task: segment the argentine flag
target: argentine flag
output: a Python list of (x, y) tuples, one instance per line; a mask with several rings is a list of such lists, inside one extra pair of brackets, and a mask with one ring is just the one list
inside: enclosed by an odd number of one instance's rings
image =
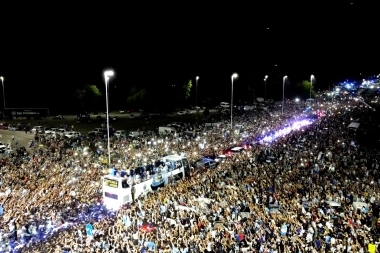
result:
[(123, 215), (123, 222), (126, 227), (128, 227), (132, 224), (131, 223), (129, 216), (125, 215)]
[(141, 211), (142, 207), (142, 204), (140, 200), (138, 198), (138, 205)]

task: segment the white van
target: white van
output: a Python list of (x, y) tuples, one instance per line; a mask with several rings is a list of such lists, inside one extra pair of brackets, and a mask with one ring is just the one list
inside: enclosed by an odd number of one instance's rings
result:
[(141, 137), (143, 134), (143, 132), (141, 131), (131, 131), (128, 136), (132, 138)]
[(221, 108), (229, 108), (230, 107), (230, 103), (226, 102), (221, 102), (220, 105)]
[(175, 128), (173, 127), (159, 127), (158, 129), (159, 135), (166, 135), (175, 134), (176, 132)]

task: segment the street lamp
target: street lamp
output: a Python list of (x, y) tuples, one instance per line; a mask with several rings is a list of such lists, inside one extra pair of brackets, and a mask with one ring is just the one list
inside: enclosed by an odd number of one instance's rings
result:
[[(0, 76), (1, 81), (2, 81), (3, 95), (4, 106), (4, 110), (6, 109), (5, 103), (5, 99), (4, 84), (4, 77), (2, 76)], [(3, 116), (4, 114), (4, 113), (3, 111)]]
[(199, 76), (196, 76), (196, 108), (197, 110), (197, 105), (198, 97), (197, 99), (198, 86), (198, 82)]
[(312, 97), (312, 87), (313, 83), (314, 75), (311, 75), (310, 80), (310, 100)]
[(266, 87), (268, 76), (267, 74), (264, 79), (265, 85), (265, 102), (267, 100), (266, 93)]
[(287, 78), (287, 76), (284, 76), (283, 79), (283, 90), (282, 105), (282, 115), (284, 112), (284, 100), (285, 96), (284, 98), (284, 92), (285, 82)]
[(115, 73), (111, 70), (106, 70), (108, 71), (104, 71), (105, 84), (106, 96), (106, 108), (107, 126), (107, 141), (108, 159), (108, 163), (110, 166), (111, 162), (110, 147), (110, 140), (109, 123), (109, 110), (108, 93), (108, 82), (111, 76), (112, 77), (114, 74)]
[(231, 87), (231, 129), (233, 129), (233, 83), (234, 79), (238, 77), (238, 76), (235, 72), (231, 77), (231, 82), (232, 80)]

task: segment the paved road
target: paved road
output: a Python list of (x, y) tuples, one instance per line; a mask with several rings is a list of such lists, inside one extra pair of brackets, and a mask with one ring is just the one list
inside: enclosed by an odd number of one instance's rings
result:
[(15, 132), (7, 130), (0, 130), (0, 142), (4, 144), (5, 145), (9, 143), (14, 151), (17, 147), (15, 141), (12, 141), (12, 134), (14, 134), (15, 139), (18, 140), (18, 147), (24, 146), (24, 147), (28, 149), (29, 143), (34, 137), (34, 135), (29, 133), (27, 135), (25, 132), (19, 131), (15, 131)]
[[(116, 116), (119, 118), (129, 118), (130, 115), (133, 115), (134, 117), (138, 117), (143, 113), (141, 112), (136, 112), (121, 114), (118, 112), (110, 112), (110, 116)], [(106, 117), (107, 116), (103, 113), (100, 113), (96, 115), (90, 113), (90, 117), (93, 118), (97, 118), (95, 117), (100, 116), (105, 119)], [(65, 118), (68, 119), (74, 119), (78, 116), (76, 115), (65, 115)], [(177, 113), (166, 113), (166, 115), (172, 117), (179, 116)], [(209, 109), (210, 113), (215, 113), (219, 110), (213, 109)], [(195, 114), (196, 112), (196, 110), (187, 110), (185, 111), (190, 111), (190, 113)], [(200, 110), (200, 115), (203, 111), (204, 110)], [(155, 113), (150, 113), (153, 114)]]

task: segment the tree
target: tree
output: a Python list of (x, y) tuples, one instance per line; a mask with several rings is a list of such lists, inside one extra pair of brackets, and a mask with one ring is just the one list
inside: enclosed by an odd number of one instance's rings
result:
[(98, 104), (97, 101), (102, 95), (102, 94), (99, 90), (95, 85), (85, 85), (84, 87), (76, 89), (76, 91), (75, 96), (78, 101), (79, 104), (82, 109), (90, 108), (92, 106), (90, 105)]
[(146, 89), (141, 88), (139, 89), (135, 87), (132, 87), (128, 97), (127, 98), (127, 102), (130, 103), (135, 103), (144, 100), (146, 97), (147, 92)]
[(187, 84), (183, 86), (184, 94), (185, 99), (188, 99), (190, 96), (190, 94), (192, 86), (192, 82), (190, 79)]
[(314, 97), (315, 97), (316, 92), (313, 85), (311, 85), (311, 82), (307, 80), (304, 80), (298, 83), (297, 82), (296, 89), (296, 94), (300, 96), (305, 99), (310, 97), (310, 87), (311, 89), (311, 96)]

